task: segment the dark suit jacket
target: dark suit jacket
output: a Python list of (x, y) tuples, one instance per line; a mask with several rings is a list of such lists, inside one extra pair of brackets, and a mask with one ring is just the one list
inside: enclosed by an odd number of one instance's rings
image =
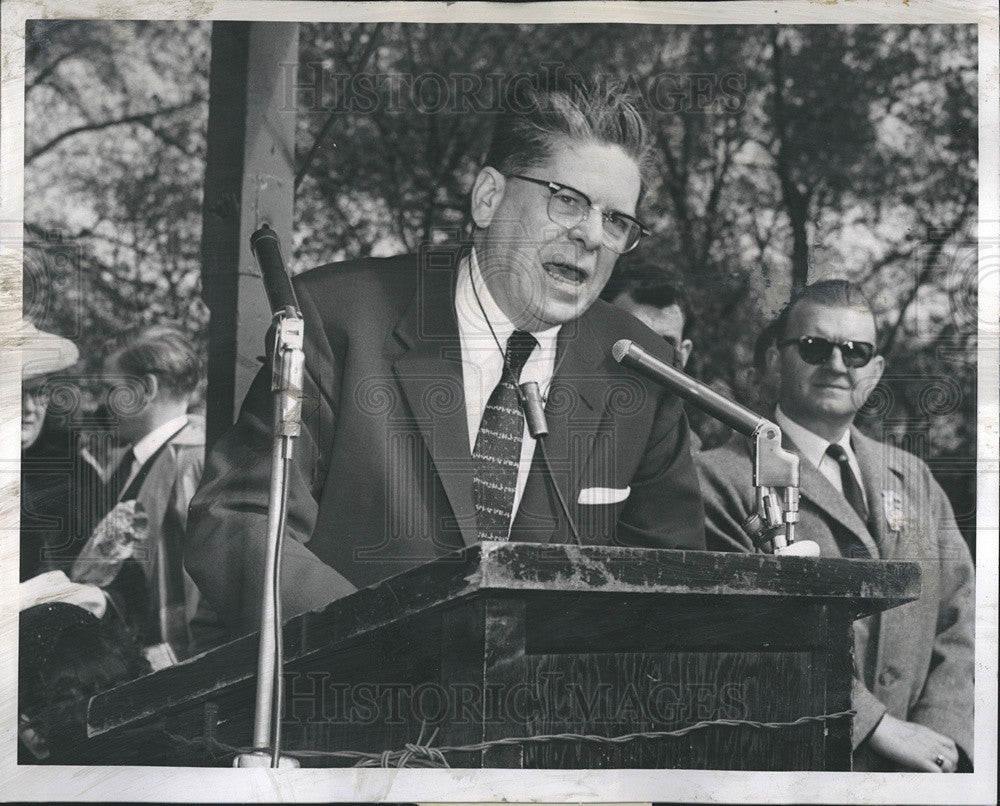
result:
[[(418, 256), (365, 260), (322, 267), (294, 278), (305, 321), (306, 372), (303, 433), (295, 448), (284, 559), (284, 609), (287, 616), (323, 605), (354, 590), (476, 542), (471, 459), (453, 289), (459, 255), (452, 249), (431, 249)], [(669, 362), (670, 346), (628, 315), (599, 300), (579, 319), (563, 326), (557, 344), (556, 368), (545, 408), (550, 432), (546, 443), (554, 474), (586, 543), (693, 549), (704, 548), (703, 508), (689, 447), (689, 430), (679, 401), (613, 361), (609, 351), (616, 338), (631, 338)], [(201, 487), (190, 508), (186, 565), (206, 598), (234, 632), (250, 631), (258, 624), (271, 444), (270, 366), (265, 366), (253, 384), (236, 423), (210, 453)], [(511, 540), (566, 542), (572, 537), (543, 476), (538, 451), (511, 532)], [(581, 489), (606, 488), (589, 496), (606, 504), (578, 504)]]
[[(921, 565), (921, 594), (918, 600), (855, 623), (855, 655), (857, 678), (852, 701), (858, 713), (854, 724), (855, 746), (861, 746), (886, 711), (901, 719), (923, 724), (953, 739), (972, 758), (974, 650), (974, 570), (968, 549), (959, 532), (948, 500), (925, 463), (909, 453), (866, 437), (854, 428), (850, 439), (861, 469), (872, 522), (872, 532), (843, 497), (809, 461), (801, 461), (799, 538), (818, 542), (822, 556), (915, 561)], [(696, 455), (707, 515), (706, 533), (709, 550), (754, 551), (740, 524), (753, 507), (749, 442), (737, 434), (724, 446)], [(863, 746), (855, 767), (866, 766)], [(785, 448), (796, 449), (785, 436)]]
[(54, 547), (64, 549), (70, 540), (71, 492), (74, 476), (75, 450), (71, 432), (52, 426), (53, 418), (46, 419), (40, 439), (21, 453), (20, 545), (20, 581), (25, 581), (50, 569), (45, 554)]
[(201, 476), (204, 463), (205, 437), (203, 417), (189, 414), (187, 424), (150, 460), (145, 477), (135, 496), (147, 514), (149, 526), (149, 538), (141, 558), (136, 559), (142, 569), (148, 593), (147, 612), (135, 615), (139, 618), (137, 634), (143, 645), (170, 641), (178, 657), (184, 657), (190, 642), (188, 627), (198, 608), (198, 589), (181, 567), (181, 561), (188, 507)]

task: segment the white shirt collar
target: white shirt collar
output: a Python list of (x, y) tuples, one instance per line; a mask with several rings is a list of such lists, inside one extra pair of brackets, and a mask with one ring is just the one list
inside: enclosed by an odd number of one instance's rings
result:
[[(779, 404), (776, 408), (775, 415), (776, 421), (783, 434), (787, 435), (806, 459), (815, 467), (819, 467), (831, 442), (800, 425), (785, 414)], [(850, 443), (850, 429), (846, 429), (836, 443), (841, 445), (847, 452), (848, 456), (852, 455)]]
[(136, 442), (132, 449), (135, 461), (140, 466), (146, 463), (159, 448), (188, 422), (186, 414), (165, 422)]
[[(474, 247), (460, 266), (456, 286), (456, 313), (460, 335), (473, 349), (496, 350), (499, 342), (500, 352), (505, 349), (507, 341), (515, 331), (515, 327), (494, 300), (480, 271)], [(540, 331), (532, 331), (543, 354), (554, 354), (560, 325)]]

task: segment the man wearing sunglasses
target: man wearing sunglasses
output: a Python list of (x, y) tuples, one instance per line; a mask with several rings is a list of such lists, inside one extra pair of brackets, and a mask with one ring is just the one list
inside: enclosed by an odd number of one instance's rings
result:
[[(824, 556), (916, 561), (922, 565), (920, 600), (855, 623), (854, 768), (860, 770), (951, 772), (968, 769), (972, 757), (974, 625), (974, 571), (969, 551), (959, 532), (948, 499), (923, 462), (911, 454), (863, 435), (853, 424), (855, 416), (882, 377), (885, 359), (877, 353), (876, 326), (870, 306), (858, 287), (843, 280), (818, 282), (798, 292), (769, 330), (770, 345), (764, 353), (765, 368), (779, 385), (775, 415), (787, 447), (800, 455), (800, 537), (818, 542)], [(721, 447), (697, 456), (707, 514), (707, 541), (710, 549), (754, 551), (740, 524), (753, 509), (750, 458), (746, 440), (737, 436)]]
[[(681, 402), (616, 363), (609, 352), (616, 339), (631, 338), (668, 363), (674, 359), (670, 346), (630, 316), (598, 299), (620, 254), (633, 250), (645, 230), (637, 215), (650, 143), (641, 116), (624, 96), (574, 87), (512, 99), (499, 119), (490, 150), (470, 189), (471, 243), (459, 249), (426, 244), (419, 254), (321, 267), (294, 278), (305, 321), (306, 378), (303, 434), (295, 446), (284, 561), (284, 613), (289, 617), (481, 540), (573, 541), (572, 529), (552, 486), (556, 484), (583, 543), (703, 549), (704, 513)], [(250, 391), (237, 422), (212, 451), (190, 513), (186, 564), (201, 590), (235, 635), (255, 628), (263, 567), (271, 432), (270, 367), (264, 367)], [(523, 421), (517, 389), (534, 380), (546, 402), (548, 469)]]

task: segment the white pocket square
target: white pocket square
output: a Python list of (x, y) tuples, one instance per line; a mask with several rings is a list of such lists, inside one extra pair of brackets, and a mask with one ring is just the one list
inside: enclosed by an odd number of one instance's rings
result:
[(622, 489), (599, 487), (581, 489), (577, 503), (580, 505), (603, 505), (619, 503), (627, 499), (630, 493), (630, 487), (626, 487)]

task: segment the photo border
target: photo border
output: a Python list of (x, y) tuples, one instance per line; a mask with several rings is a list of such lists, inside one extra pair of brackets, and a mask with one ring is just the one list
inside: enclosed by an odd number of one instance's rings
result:
[(34, 18), (261, 20), (430, 22), (721, 24), (975, 23), (979, 28), (979, 321), (977, 461), (978, 465), (975, 773), (958, 778), (904, 773), (783, 773), (677, 770), (574, 770), (193, 769), (189, 768), (16, 766), (17, 617), (18, 475), (20, 352), (16, 349), (0, 349), (0, 655), (7, 660), (0, 668), (0, 798), (25, 800), (294, 801), (455, 801), (484, 800), (737, 802), (986, 803), (995, 801), (997, 750), (997, 646), (998, 492), (998, 399), (1000, 395), (1000, 302), (1000, 132), (998, 110), (998, 13), (993, 4), (913, 0), (895, 3), (858, 0), (848, 3), (803, 2), (607, 3), (496, 4), (484, 3), (353, 3), (236, 1), (98, 3), (91, 0), (32, 2), (9, 0), (3, 4), (0, 157), (0, 331), (6, 344), (20, 322), (24, 169), (24, 23)]

